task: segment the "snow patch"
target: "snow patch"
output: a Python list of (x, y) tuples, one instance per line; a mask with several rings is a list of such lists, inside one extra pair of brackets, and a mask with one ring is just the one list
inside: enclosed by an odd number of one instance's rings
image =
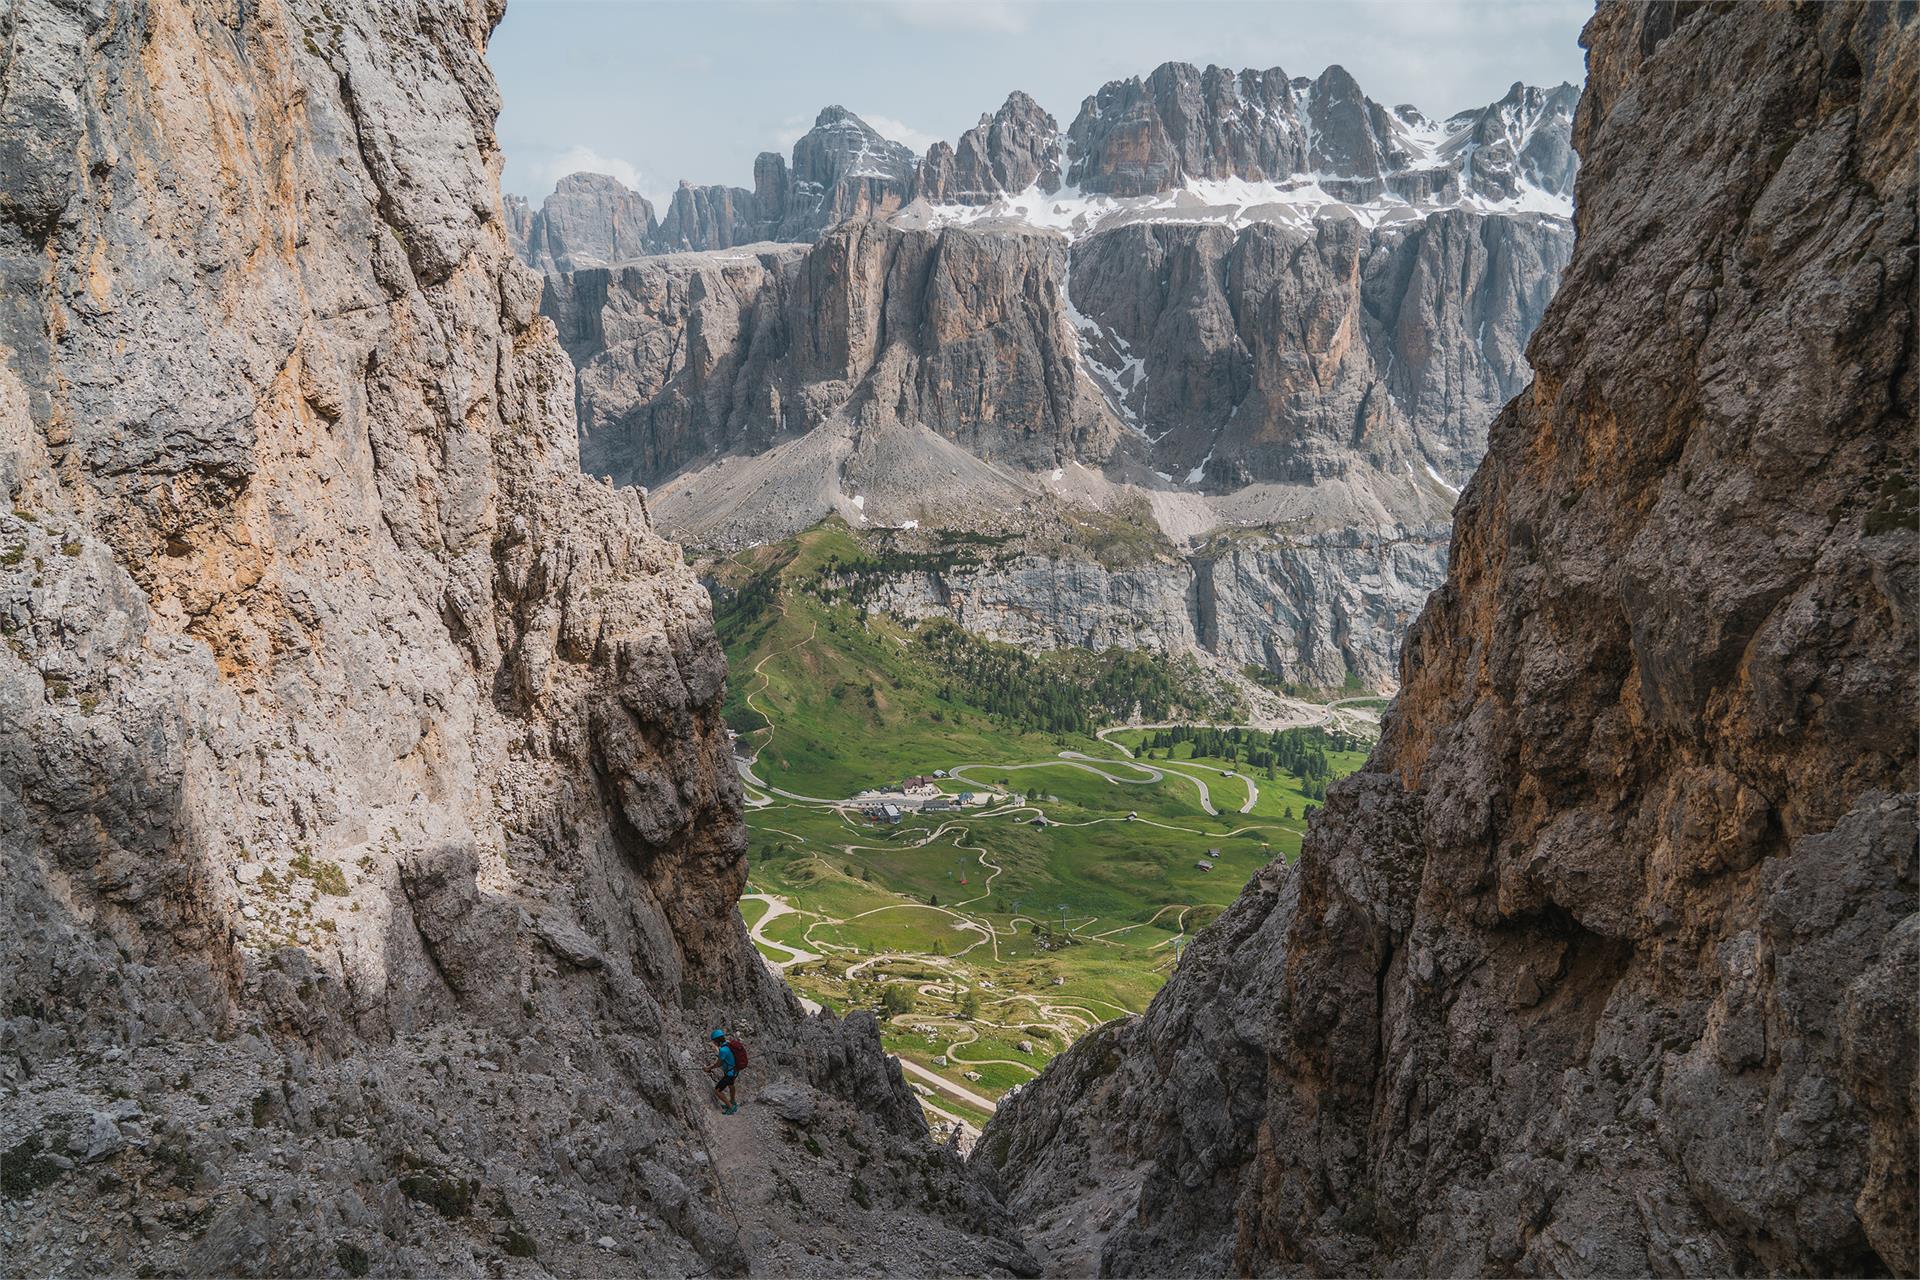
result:
[[(1280, 222), (1305, 226), (1322, 219), (1351, 218), (1372, 229), (1387, 222), (1418, 221), (1435, 212), (1461, 207), (1488, 212), (1536, 212), (1571, 218), (1572, 197), (1547, 191), (1523, 177), (1516, 179), (1516, 195), (1496, 200), (1476, 193), (1415, 202), (1388, 192), (1366, 201), (1348, 201), (1329, 192), (1322, 182), (1335, 176), (1305, 172), (1283, 180), (1190, 179), (1177, 188), (1147, 196), (1084, 195), (1069, 187), (1049, 196), (1035, 188), (982, 205), (929, 205), (926, 215), (930, 226), (942, 226), (1011, 221), (1062, 233), (1072, 240), (1092, 233), (1111, 220), (1210, 223), (1237, 229), (1255, 222)], [(1471, 163), (1471, 149), (1461, 152), (1460, 164), (1463, 169)]]
[[(1132, 356), (1129, 342), (1079, 310), (1072, 300), (1070, 288), (1071, 258), (1070, 252), (1061, 284), (1063, 308), (1078, 337), (1077, 349), (1081, 364), (1123, 424), (1137, 434), (1149, 440), (1153, 438), (1142, 426), (1128, 401), (1146, 382), (1143, 361)], [(1121, 358), (1118, 366), (1108, 364), (1096, 353), (1099, 348), (1107, 350)]]
[(1440, 472), (1435, 469), (1431, 463), (1424, 463), (1425, 469), (1432, 478), (1450, 493), (1456, 496), (1460, 495), (1461, 489), (1448, 482)]

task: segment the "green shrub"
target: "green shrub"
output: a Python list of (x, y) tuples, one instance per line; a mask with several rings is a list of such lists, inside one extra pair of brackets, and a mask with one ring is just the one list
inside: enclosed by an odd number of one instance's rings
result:
[(476, 1181), (456, 1177), (443, 1171), (429, 1170), (407, 1174), (400, 1179), (400, 1190), (408, 1197), (433, 1208), (445, 1218), (452, 1219), (463, 1217), (470, 1212), (478, 1187)]
[(35, 1133), (0, 1155), (0, 1198), (8, 1201), (28, 1198), (59, 1179), (65, 1170), (45, 1154), (41, 1137)]

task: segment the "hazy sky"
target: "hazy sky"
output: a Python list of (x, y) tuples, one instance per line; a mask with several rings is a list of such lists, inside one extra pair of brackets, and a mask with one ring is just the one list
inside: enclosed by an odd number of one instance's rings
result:
[(1084, 99), (1108, 80), (1147, 73), (1162, 61), (1267, 68), (1313, 77), (1331, 62), (1346, 66), (1370, 96), (1391, 105), (1409, 101), (1434, 117), (1489, 103), (1517, 79), (1540, 85), (1584, 79), (1579, 36), (1592, 0), (1159, 0), (1155, 3), (1048, 0), (512, 0), (489, 51), (505, 99), (498, 130), (506, 151), (505, 188), (540, 201), (560, 175), (580, 169), (611, 173), (658, 201), (680, 180), (750, 186), (753, 155), (765, 149), (786, 153), (823, 105), (842, 104), (919, 153), (936, 137), (952, 141), (1017, 87), (1033, 95), (1066, 128)]

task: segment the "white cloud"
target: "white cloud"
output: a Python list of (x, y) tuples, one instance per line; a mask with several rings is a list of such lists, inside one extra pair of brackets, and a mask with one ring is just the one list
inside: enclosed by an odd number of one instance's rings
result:
[(1028, 29), (1028, 17), (1023, 5), (1006, 0), (894, 0), (885, 6), (885, 11), (906, 25), (936, 29), (981, 31), (1005, 34), (1024, 34)]
[(529, 172), (544, 192), (550, 191), (560, 178), (576, 172), (589, 172), (612, 176), (632, 190), (642, 191), (643, 175), (639, 168), (626, 160), (605, 156), (582, 144), (574, 144), (566, 149), (532, 165)]
[(772, 149), (780, 151), (784, 155), (790, 155), (793, 144), (811, 129), (816, 116), (811, 113), (787, 115), (775, 131), (772, 140)]
[(887, 116), (862, 114), (862, 118), (885, 137), (906, 144), (917, 152), (923, 152), (937, 140), (937, 136), (920, 130), (899, 120)]

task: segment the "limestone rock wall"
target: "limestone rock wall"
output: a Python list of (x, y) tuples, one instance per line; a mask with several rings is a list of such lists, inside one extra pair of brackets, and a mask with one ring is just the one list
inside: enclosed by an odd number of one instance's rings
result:
[(956, 146), (936, 141), (917, 165), (914, 195), (934, 203), (979, 205), (1035, 188), (1050, 194), (1060, 188), (1061, 134), (1056, 121), (1028, 95), (1016, 89), (992, 116), (982, 115), (976, 126), (962, 135)]
[(1370, 688), (1389, 687), (1396, 677), (1399, 642), (1428, 595), (1445, 577), (1445, 541), (1439, 534), (1384, 537), (1370, 531), (1338, 531), (1290, 538), (1248, 537), (1190, 552), (1108, 567), (1097, 559), (1034, 555), (987, 565), (883, 579), (868, 597), (869, 606), (909, 618), (947, 618), (980, 635), (1029, 648), (1139, 649), (1173, 655), (1199, 651), (1219, 656), (1236, 670), (1253, 667), (1307, 687), (1338, 688), (1352, 673)]
[(652, 204), (612, 176), (593, 173), (574, 173), (562, 177), (537, 211), (531, 211), (522, 197), (506, 201), (508, 241), (519, 258), (544, 273), (555, 274), (622, 261), (650, 251), (662, 235), (671, 236), (687, 216), (678, 193), (666, 227), (657, 225)]
[(1579, 113), (1578, 240), (1565, 284), (1529, 349), (1536, 380), (1494, 423), (1487, 457), (1459, 505), (1449, 574), (1408, 641), (1401, 693), (1369, 766), (1332, 792), (1295, 867), (1275, 864), (1193, 945), (1148, 1013), (1081, 1042), (994, 1118), (974, 1159), (993, 1167), (1055, 1265), (1124, 1274), (1255, 1272), (1911, 1274), (1916, 1267), (1916, 910), (1915, 609), (1915, 169), (1920, 23), (1888, 5), (1604, 6), (1588, 27), (1589, 82)]
[(623, 483), (654, 484), (696, 458), (717, 453), (762, 451), (777, 437), (801, 433), (836, 416), (860, 422), (919, 423), (981, 455), (1038, 466), (1065, 455), (1101, 457), (1120, 430), (1095, 387), (1077, 376), (1077, 342), (1060, 295), (1065, 270), (1066, 243), (1044, 234), (982, 236), (950, 231), (909, 231), (870, 221), (833, 228), (812, 249), (767, 247), (749, 254), (674, 255), (550, 282), (544, 305), (579, 369), (583, 459), (589, 470)]
[(1210, 488), (1229, 489), (1264, 480), (1307, 482), (1367, 469), (1396, 473), (1432, 467), (1458, 485), (1478, 463), (1491, 415), (1528, 380), (1523, 350), (1556, 286), (1572, 240), (1565, 220), (1543, 215), (1496, 216), (1449, 210), (1411, 224), (1370, 231), (1354, 220), (1328, 219), (1304, 228), (1262, 223), (1235, 232), (1197, 224), (1140, 223), (1089, 236), (1073, 248), (1071, 297), (1083, 317), (1088, 359), (1123, 415), (1151, 437), (1154, 466), (1178, 478), (1197, 470)]
[(833, 416), (926, 426), (982, 456), (1039, 468), (1066, 459), (1102, 464), (1123, 444), (1155, 468), (1226, 490), (1261, 481), (1309, 482), (1360, 470), (1465, 478), (1484, 447), (1484, 423), (1527, 379), (1523, 348), (1550, 298), (1571, 241), (1562, 219), (1444, 212), (1407, 227), (1370, 232), (1351, 220), (1324, 220), (1304, 229), (1260, 223), (1237, 232), (1195, 224), (1142, 223), (1099, 233), (1072, 245), (1041, 231), (909, 230), (864, 223), (837, 228), (810, 251), (768, 247), (746, 253), (683, 255), (549, 280), (544, 302), (580, 372), (580, 411), (587, 467), (624, 483), (656, 484), (703, 456), (763, 452), (774, 439), (808, 430)]
[(844, 1178), (802, 1177), (742, 1218), (707, 1148), (701, 1077), (688, 1067), (709, 1025), (747, 1028), (763, 1071), (807, 1089), (884, 1163), (913, 1161), (913, 1178), (875, 1175), (871, 1196), (899, 1225), (891, 1256), (1022, 1266), (995, 1207), (938, 1151), (870, 1025), (805, 1019), (747, 942), (734, 905), (745, 874), (738, 788), (718, 710), (725, 670), (705, 593), (633, 495), (580, 474), (570, 365), (537, 307), (541, 281), (509, 256), (485, 49), (497, 4), (157, 1), (120, 6), (25, 3), (0, 14), (0, 932), (0, 1126), (7, 1177), (0, 1241), (23, 1273), (480, 1274), (532, 1255), (550, 1270), (602, 1274), (794, 1268), (820, 1223), (854, 1211)]

